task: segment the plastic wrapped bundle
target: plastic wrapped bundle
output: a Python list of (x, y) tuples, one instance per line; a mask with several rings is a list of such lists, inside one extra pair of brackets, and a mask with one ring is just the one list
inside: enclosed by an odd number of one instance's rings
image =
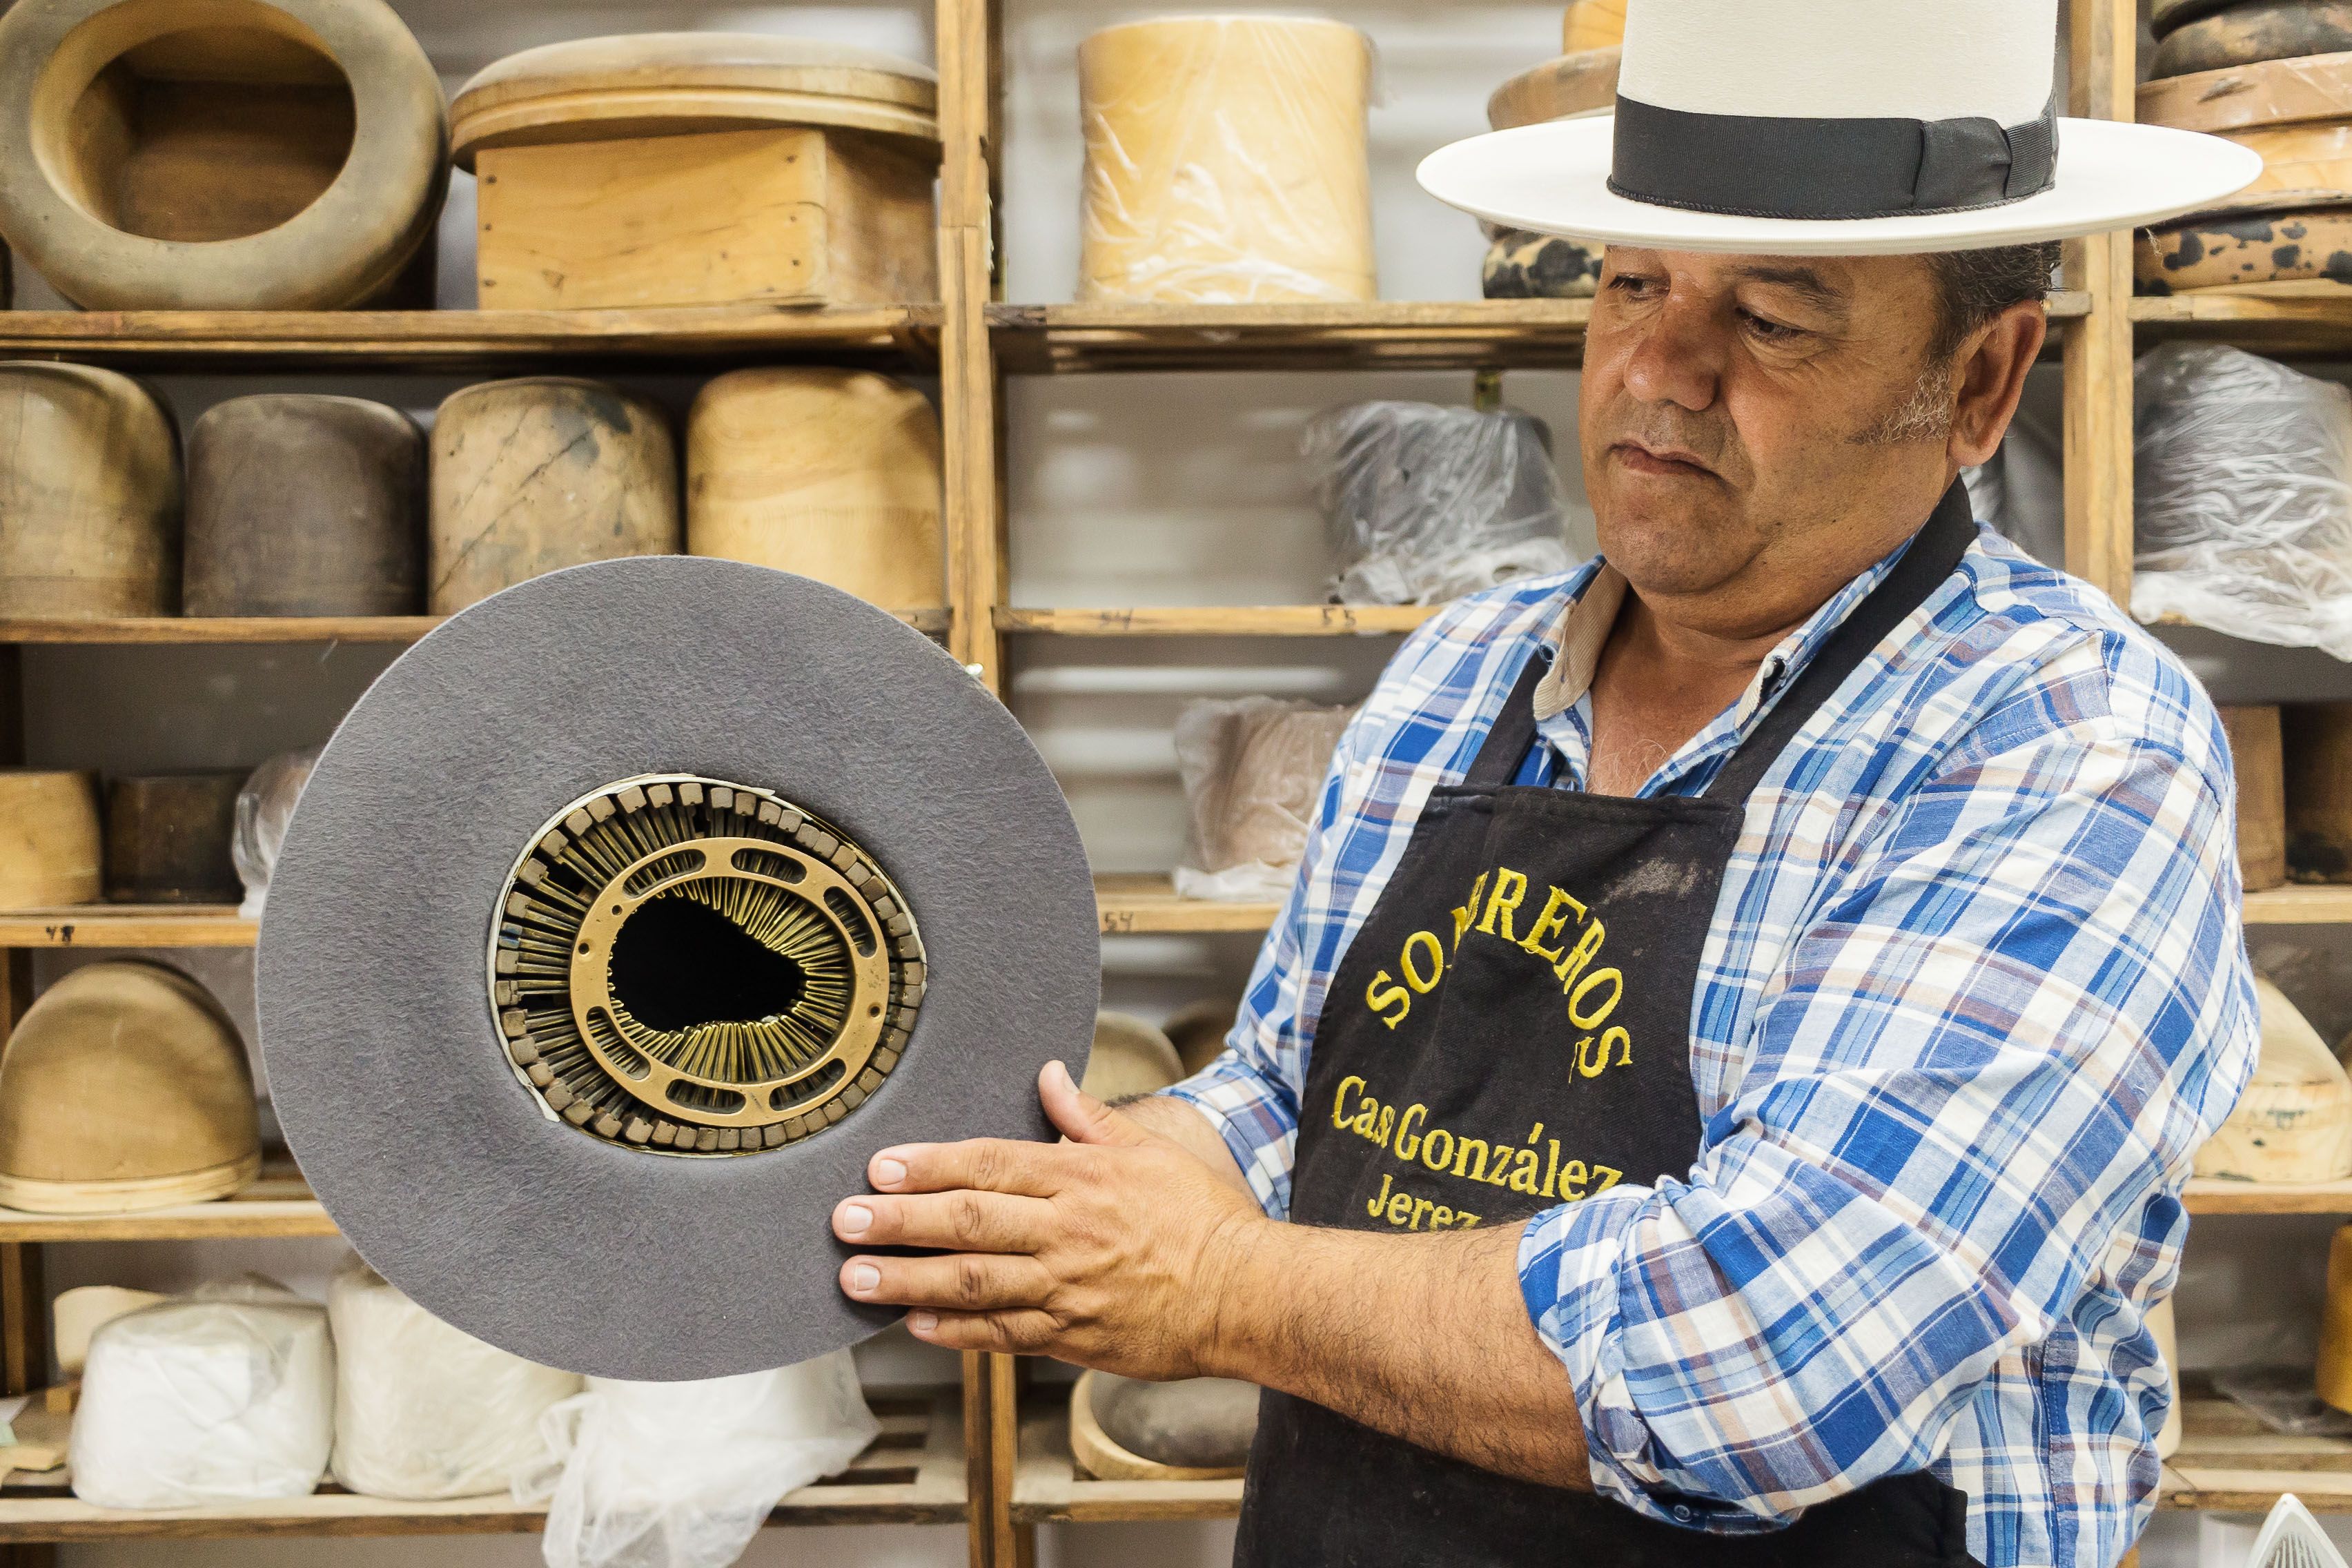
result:
[(70, 1447), (73, 1490), (86, 1502), (114, 1509), (183, 1508), (309, 1495), (325, 1473), (332, 1432), (334, 1363), (325, 1310), (264, 1279), (247, 1277), (115, 1319), (98, 1330), (90, 1341)]
[(351, 1491), (388, 1499), (430, 1500), (503, 1492), (544, 1456), (539, 1421), (550, 1407), (582, 1390), (580, 1376), (540, 1366), (483, 1342), (433, 1317), (354, 1257), (329, 1287), (328, 1312), (336, 1348), (335, 1426), (331, 1467), (336, 1481)]
[(1376, 299), (1365, 120), (1372, 62), (1370, 41), (1360, 30), (1334, 21), (1288, 17), (1228, 16), (1157, 19), (1109, 27), (1085, 39), (1078, 53), (1085, 146), (1080, 299), (1216, 303)]
[(275, 755), (256, 768), (240, 789), (236, 803), (231, 857), (247, 893), (238, 912), (246, 919), (257, 918), (263, 910), (271, 873), (300, 792), (324, 747), (313, 746)]
[(2352, 392), (2233, 348), (2173, 342), (2141, 358), (2136, 385), (2136, 524), (2138, 551), (2131, 609), (2144, 623), (2176, 618), (2257, 642), (2319, 647), (2339, 658), (2352, 658)]
[(1191, 864), (1175, 870), (1175, 889), (1181, 896), (1248, 901), (1282, 899), (1286, 893), (1303, 853), (1318, 795), (1338, 742), (1354, 710), (1262, 698), (1191, 702), (1180, 715), (1174, 732), (1180, 772), (1191, 812)]
[(525, 1503), (551, 1497), (543, 1546), (547, 1568), (721, 1568), (738, 1559), (777, 1500), (788, 1492), (845, 1468), (880, 1431), (862, 1395), (850, 1353), (845, 1349), (789, 1368), (704, 1381), (643, 1383), (589, 1378), (584, 1393), (554, 1405), (541, 1419), (547, 1467), (515, 1482), (514, 1496)]
[(1328, 408), (1310, 421), (1301, 443), (1339, 568), (1332, 594), (1346, 604), (1434, 604), (1518, 577), (1565, 571), (1575, 563), (1565, 539), (1567, 508), (1550, 455), (1550, 433), (1544, 421), (1517, 409), (1486, 411), (1404, 401), (1380, 401)]

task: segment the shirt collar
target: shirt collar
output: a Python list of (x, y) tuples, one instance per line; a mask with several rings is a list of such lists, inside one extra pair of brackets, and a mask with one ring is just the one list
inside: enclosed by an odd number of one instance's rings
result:
[[(1552, 665), (1534, 693), (1534, 715), (1539, 722), (1555, 717), (1578, 704), (1589, 691), (1601, 655), (1624, 600), (1629, 584), (1615, 568), (1600, 559), (1593, 573), (1563, 608), (1546, 640), (1557, 649)], [(1909, 546), (1906, 541), (1848, 583), (1780, 642), (1762, 661), (1731, 713), (1734, 729), (1743, 728), (1759, 711), (1790, 675), (1802, 668), (1863, 599), (1885, 578)]]

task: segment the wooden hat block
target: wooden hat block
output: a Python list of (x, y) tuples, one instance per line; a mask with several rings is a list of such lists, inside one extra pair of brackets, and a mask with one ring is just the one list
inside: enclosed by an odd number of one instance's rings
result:
[(1173, 1481), (1233, 1479), (1244, 1475), (1244, 1467), (1192, 1467), (1164, 1464), (1138, 1455), (1111, 1438), (1103, 1429), (1094, 1407), (1094, 1399), (1103, 1375), (1091, 1370), (1082, 1373), (1071, 1389), (1069, 1430), (1073, 1458), (1080, 1469), (1100, 1480), (1152, 1480)]
[(178, 609), (182, 487), (177, 437), (170, 416), (140, 383), (111, 371), (60, 363), (0, 362), (0, 449), (12, 455), (0, 468), (0, 616), (96, 618), (170, 615)]
[(100, 898), (103, 844), (96, 780), (89, 773), (0, 769), (0, 909), (19, 910), (94, 902)]
[(1169, 1016), (1160, 1026), (1177, 1053), (1185, 1077), (1202, 1070), (1220, 1055), (1238, 1016), (1242, 1000), (1240, 996), (1207, 998), (1186, 1005)]
[[(1614, 44), (1578, 49), (1508, 79), (1489, 97), (1486, 110), (1490, 129), (1499, 131), (1555, 120), (1606, 112), (1614, 107), (1622, 50)], [(1491, 241), (1482, 269), (1482, 290), (1486, 298), (1590, 298), (1596, 290), (1605, 247), (1599, 242), (1488, 226)], [(1569, 12), (1569, 34), (1577, 37), (1580, 6)], [(1614, 19), (1622, 31), (1622, 6)]]
[(1369, 40), (1354, 27), (1328, 20), (1267, 16), (1212, 16), (1132, 22), (1093, 33), (1079, 47), (1084, 156), (1080, 300), (1212, 303), (1377, 299), (1365, 119), (1372, 61)]
[(247, 770), (119, 776), (108, 783), (105, 889), (108, 900), (122, 902), (187, 904), (236, 903), (244, 891), (232, 859), (236, 804)]
[(2220, 709), (2237, 782), (2237, 847), (2242, 881), (2248, 892), (2281, 886), (2286, 879), (2286, 804), (2281, 710), (2274, 706), (2223, 707)]
[(2352, 706), (2331, 704), (2290, 705), (2282, 710), (2285, 776), (2287, 849), (2290, 868), (2296, 881), (2352, 883)]
[(237, 398), (215, 405), (195, 421), (189, 435), (183, 607), (190, 616), (412, 616), (422, 609), (425, 449), (422, 434), (404, 413), (357, 398), (304, 394), (266, 394)]
[(602, 383), (572, 378), (533, 377), (477, 384), (454, 394), (441, 404), (431, 437), (427, 583), (429, 613), (447, 616), (530, 577), (572, 565), (625, 556), (678, 553), (682, 543), (676, 450), (665, 415), (652, 401)]
[(478, 176), (478, 285), (484, 308), (576, 309), (759, 302), (843, 305), (930, 301), (939, 298), (932, 190), (940, 156), (935, 74), (917, 63), (845, 46), (752, 34), (651, 33), (544, 46), (493, 64), (461, 89), (452, 108), (456, 158)]
[(1087, 1093), (1108, 1103), (1154, 1093), (1179, 1081), (1184, 1075), (1182, 1064), (1167, 1035), (1148, 1022), (1128, 1014), (1106, 1010), (1097, 1013), (1092, 1048), (1080, 1088)]
[(430, 306), (430, 237), (446, 189), (446, 117), (438, 78), (415, 39), (384, 0), (47, 0), (0, 18), (0, 225), (58, 292), (90, 309), (325, 309), (366, 302)]
[(142, 962), (103, 962), (75, 969), (44, 992), (18, 1024), (0, 1058), (0, 1206), (41, 1213), (126, 1213), (223, 1197), (252, 1180), (259, 1166), (256, 1101), (246, 1051), (226, 1014), (202, 986), (176, 972)]
[(2222, 1126), (2195, 1152), (2193, 1169), (2196, 1176), (2275, 1184), (2311, 1184), (2352, 1178), (2352, 1079), (2299, 1011), (2269, 980), (2256, 977), (2262, 1028), (2260, 1053), (2252, 1081)]
[(1622, 46), (1625, 24), (1626, 0), (1570, 0), (1563, 16), (1563, 53), (1572, 54), (1584, 50), (1618, 47)]
[(2332, 1237), (2327, 1265), (2326, 1286), (2315, 1365), (2315, 1387), (2320, 1399), (2337, 1409), (2352, 1411), (2352, 1224), (2336, 1229)]
[[(2166, 29), (2150, 64), (2151, 78), (2167, 79), (2270, 61), (2352, 49), (2352, 0), (2237, 0), (2181, 19)], [(2168, 21), (2183, 15), (2177, 9)]]
[(872, 373), (817, 368), (741, 370), (713, 379), (695, 400), (688, 426), (687, 547), (689, 553), (750, 562), (814, 578), (895, 612), (942, 606), (947, 595), (940, 420), (929, 401), (916, 390)]

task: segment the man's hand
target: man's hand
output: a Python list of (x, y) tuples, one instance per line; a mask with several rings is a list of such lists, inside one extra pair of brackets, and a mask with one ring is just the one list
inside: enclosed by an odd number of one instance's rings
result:
[(1068, 1142), (1056, 1145), (998, 1140), (904, 1146), (877, 1152), (868, 1166), (877, 1196), (846, 1199), (834, 1211), (835, 1234), (851, 1245), (939, 1247), (950, 1255), (929, 1258), (856, 1256), (842, 1267), (841, 1286), (856, 1300), (910, 1306), (909, 1329), (919, 1340), (950, 1348), (1044, 1353), (1130, 1376), (1161, 1380), (1223, 1372), (1219, 1307), (1246, 1259), (1272, 1226), (1253, 1200), (1190, 1151), (1080, 1091), (1058, 1061), (1040, 1075), (1042, 1104)]

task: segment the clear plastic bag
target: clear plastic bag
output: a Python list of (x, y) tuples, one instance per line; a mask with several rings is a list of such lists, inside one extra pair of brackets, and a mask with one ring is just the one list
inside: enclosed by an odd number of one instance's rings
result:
[(2137, 369), (2135, 437), (2137, 563), (2131, 610), (2141, 622), (2179, 619), (2255, 642), (2319, 647), (2339, 658), (2352, 658), (2352, 391), (2231, 347), (2169, 342), (2141, 357)]
[(314, 1491), (326, 1468), (332, 1432), (335, 1363), (325, 1309), (259, 1276), (246, 1276), (116, 1318), (97, 1330), (90, 1341), (69, 1452), (74, 1492), (86, 1502), (116, 1509), (178, 1508), (303, 1496)]
[(1358, 29), (1331, 20), (1280, 16), (1164, 17), (1111, 26), (1087, 37), (1078, 50), (1084, 158), (1079, 299), (1214, 303), (1367, 300), (1377, 297), (1365, 117), (1374, 68), (1370, 40)]
[(1518, 577), (1566, 571), (1576, 561), (1566, 542), (1567, 510), (1550, 455), (1551, 434), (1543, 421), (1517, 409), (1487, 411), (1402, 401), (1380, 401), (1328, 408), (1310, 421), (1300, 442), (1339, 567), (1332, 595), (1346, 604), (1435, 604)]
[(544, 1453), (539, 1421), (548, 1408), (582, 1390), (580, 1376), (541, 1366), (493, 1347), (432, 1316), (354, 1257), (334, 1276), (326, 1302), (337, 1356), (332, 1474), (351, 1492), (394, 1499), (429, 1500), (503, 1492)]
[(1176, 869), (1175, 887), (1181, 896), (1244, 901), (1276, 900), (1286, 895), (1304, 851), (1317, 801), (1335, 747), (1354, 710), (1255, 697), (1232, 700), (1201, 700), (1188, 704), (1179, 716), (1173, 736), (1191, 817), (1190, 864)]
[(588, 1378), (585, 1392), (550, 1408), (541, 1420), (546, 1461), (539, 1470), (517, 1478), (512, 1490), (519, 1502), (550, 1501), (542, 1552), (549, 1568), (723, 1568), (740, 1556), (777, 1500), (788, 1492), (845, 1468), (880, 1432), (860, 1390), (850, 1352), (845, 1349), (792, 1367), (710, 1380), (662, 1384)]
[(300, 793), (322, 751), (322, 744), (274, 755), (254, 770), (239, 791), (235, 810), (232, 858), (247, 894), (238, 912), (246, 919), (257, 918), (263, 910), (270, 875)]

